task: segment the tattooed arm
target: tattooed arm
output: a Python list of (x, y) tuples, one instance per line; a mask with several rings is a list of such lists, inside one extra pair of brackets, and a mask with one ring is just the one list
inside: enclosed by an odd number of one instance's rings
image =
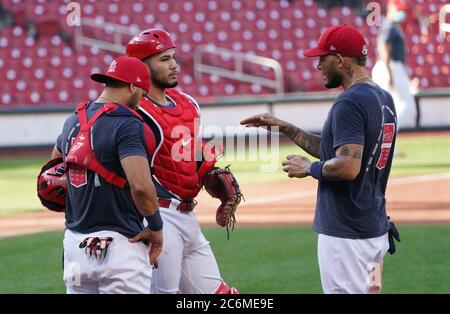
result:
[(304, 150), (309, 154), (317, 158), (320, 158), (320, 142), (321, 138), (319, 135), (315, 135), (307, 132), (293, 125), (288, 125), (283, 127), (280, 127), (280, 131), (292, 140), (296, 144)]
[[(340, 147), (336, 150), (336, 157), (329, 160), (324, 163), (317, 161), (313, 163), (306, 157), (295, 155), (289, 155), (286, 160), (282, 162), (283, 171), (287, 172), (290, 178), (303, 178), (310, 175), (317, 179), (324, 178), (329, 181), (350, 181), (355, 179), (360, 172), (361, 166), (361, 160), (364, 146), (355, 144), (347, 144)], [(323, 164), (318, 168), (312, 169), (312, 166)]]
[(363, 145), (351, 144), (346, 144), (339, 147), (336, 151), (336, 157), (327, 161), (324, 165), (322, 169), (322, 174), (327, 180), (332, 181), (337, 181), (354, 180), (358, 175), (360, 173), (363, 150), (364, 149)]
[(263, 114), (259, 114), (245, 119), (240, 122), (243, 125), (257, 127), (265, 127), (272, 132), (276, 126), (276, 131), (279, 131), (289, 137), (293, 142), (304, 150), (309, 154), (317, 158), (320, 158), (320, 136), (309, 133), (297, 127), (290, 123), (277, 118), (269, 113), (265, 113)]

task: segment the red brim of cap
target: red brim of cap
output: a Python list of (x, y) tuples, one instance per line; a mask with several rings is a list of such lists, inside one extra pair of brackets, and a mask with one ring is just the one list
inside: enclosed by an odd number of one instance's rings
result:
[(114, 75), (101, 73), (95, 73), (90, 76), (90, 78), (93, 80), (100, 83), (106, 83), (111, 81), (112, 80), (116, 80), (129, 84), (131, 83), (125, 81), (122, 79), (115, 77)]
[(318, 47), (316, 47), (307, 50), (303, 52), (304, 56), (309, 57), (314, 57), (323, 56), (329, 54), (329, 52)]

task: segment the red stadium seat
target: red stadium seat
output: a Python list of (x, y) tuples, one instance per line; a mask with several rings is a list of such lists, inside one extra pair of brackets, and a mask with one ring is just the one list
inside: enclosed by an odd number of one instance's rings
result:
[[(258, 0), (252, 1), (188, 0), (179, 2), (163, 1), (158, 2), (138, 1), (85, 1), (81, 6), (82, 16), (135, 28), (154, 27), (164, 27), (171, 32), (176, 40), (180, 69), (179, 86), (196, 97), (206, 97), (244, 93), (259, 94), (273, 91), (264, 87), (225, 79), (212, 77), (203, 74), (199, 83), (194, 78), (193, 53), (198, 45), (207, 44), (243, 52), (251, 52), (261, 56), (270, 57), (279, 61), (284, 71), (286, 90), (291, 91), (303, 90), (308, 91), (324, 90), (319, 71), (314, 67), (318, 60), (303, 57), (303, 51), (315, 45), (320, 34), (327, 26), (348, 23), (359, 28), (368, 41), (370, 47), (368, 64), (369, 70), (376, 58), (376, 37), (379, 29), (367, 26), (363, 18), (346, 7), (335, 7), (327, 11), (312, 0), (290, 1)], [(72, 45), (76, 27), (67, 26), (66, 2), (56, 2), (49, 0), (3, 0), (2, 5), (15, 15), (15, 25), (20, 27), (5, 28), (0, 31), (0, 78), (2, 82), (2, 91), (6, 89), (14, 90), (0, 99), (1, 106), (56, 104), (73, 104), (81, 99), (95, 98), (102, 85), (90, 81), (89, 77), (92, 72), (104, 70), (111, 60), (119, 55), (95, 48), (84, 46), (78, 51)], [(447, 1), (441, 0), (432, 3), (422, 0), (415, 0), (416, 10), (429, 18), (428, 35), (423, 35), (414, 15), (403, 26), (409, 53), (407, 61), (412, 70), (412, 75), (422, 77), (421, 87), (439, 87), (448, 86), (450, 59), (447, 39), (443, 40), (438, 35), (437, 15), (439, 6)], [(202, 59), (208, 64), (234, 69), (234, 61), (230, 58), (204, 54)], [(85, 26), (82, 31), (96, 38), (113, 40), (115, 34), (110, 30), (91, 29)], [(265, 77), (273, 77), (273, 73), (255, 65), (245, 64), (246, 71)], [(37, 23), (39, 37), (35, 38), (27, 37), (26, 21)], [(65, 40), (57, 35), (61, 28), (71, 37)], [(26, 92), (22, 89), (24, 81), (27, 87)], [(40, 95), (31, 94), (39, 90)]]
[(3, 91), (1, 92), (0, 101), (0, 108), (9, 108), (14, 106), (15, 105), (15, 101), (14, 96), (11, 92), (7, 91)]
[(40, 92), (41, 91), (33, 90), (28, 90), (18, 93), (15, 94), (15, 99), (17, 106), (45, 106), (46, 104), (45, 100)]

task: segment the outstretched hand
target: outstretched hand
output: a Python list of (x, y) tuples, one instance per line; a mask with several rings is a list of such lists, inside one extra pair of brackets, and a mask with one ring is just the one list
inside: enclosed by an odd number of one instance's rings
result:
[(158, 268), (158, 263), (157, 258), (161, 253), (163, 245), (163, 230), (157, 231), (152, 231), (146, 228), (135, 236), (129, 239), (129, 242), (136, 243), (134, 242), (143, 241), (149, 243), (149, 259), (150, 263), (154, 268)]
[(307, 158), (302, 156), (296, 155), (289, 155), (286, 160), (282, 162), (283, 170), (284, 171), (288, 173), (288, 177), (292, 178), (294, 177), (299, 178), (303, 178), (309, 175), (309, 170), (311, 165), (311, 161)]
[[(246, 127), (262, 127), (272, 131), (272, 128), (277, 127), (281, 127), (279, 128), (285, 127), (289, 124), (288, 123), (284, 121), (277, 118), (269, 113), (262, 113), (264, 114), (259, 114), (245, 119), (240, 122), (241, 125), (246, 125)], [(280, 131), (278, 130), (273, 130), (276, 131)]]

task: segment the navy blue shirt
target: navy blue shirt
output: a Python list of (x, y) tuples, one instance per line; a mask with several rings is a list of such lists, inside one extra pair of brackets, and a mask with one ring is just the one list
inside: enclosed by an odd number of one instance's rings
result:
[[(66, 227), (71, 230), (82, 233), (89, 233), (104, 230), (116, 231), (129, 238), (140, 232), (143, 228), (142, 218), (137, 208), (133, 203), (130, 189), (127, 185), (122, 189), (108, 183), (101, 177), (92, 171), (86, 170), (86, 176), (78, 179), (77, 187), (72, 184), (68, 184), (68, 201), (66, 211)], [(91, 129), (92, 143), (96, 157), (104, 167), (122, 177), (126, 178), (120, 163), (121, 159), (130, 156), (140, 156), (147, 157), (147, 152), (144, 145), (143, 130), (143, 123), (126, 108), (119, 105), (119, 110), (101, 115)], [(62, 132), (57, 141), (57, 147), (65, 159), (72, 142), (79, 130), (78, 116), (74, 113), (66, 119)], [(87, 110), (87, 116), (89, 120), (103, 103), (91, 103)]]
[(331, 236), (356, 239), (379, 237), (386, 233), (389, 227), (386, 212), (386, 206), (385, 193), (393, 156), (396, 134), (396, 116), (394, 104), (391, 95), (376, 85), (361, 83), (352, 86), (338, 96), (329, 113), (322, 130), (320, 159), (324, 161), (334, 158), (336, 149), (345, 144), (358, 144), (364, 146), (361, 169), (357, 177), (352, 181), (320, 181), (318, 186), (317, 201), (313, 227), (314, 231)]
[(382, 44), (390, 44), (392, 47), (391, 56), (391, 60), (395, 61), (399, 61), (405, 64), (406, 58), (406, 50), (403, 32), (395, 23), (392, 23), (386, 20), (382, 24), (380, 33), (377, 38), (379, 47)]

